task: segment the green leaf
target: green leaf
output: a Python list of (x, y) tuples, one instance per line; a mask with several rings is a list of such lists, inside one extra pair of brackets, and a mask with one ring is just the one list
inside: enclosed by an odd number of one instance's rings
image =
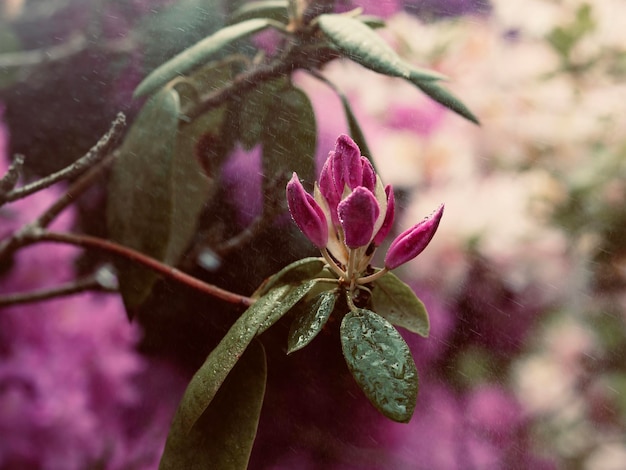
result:
[(230, 372), (208, 406), (188, 433), (176, 432), (173, 427), (168, 437), (166, 447), (159, 466), (160, 470), (197, 469), (213, 468), (227, 470), (246, 470), (256, 433), (264, 395), (267, 372), (265, 353), (263, 347), (258, 341), (254, 341), (246, 350)]
[[(185, 439), (192, 439), (192, 444), (200, 453), (199, 459), (211, 458), (203, 454), (202, 445), (210, 445), (196, 432), (207, 429), (217, 422), (219, 428), (227, 425), (213, 417), (222, 413), (219, 409), (231, 393), (246, 393), (236, 390), (244, 378), (233, 380), (234, 386), (228, 386), (225, 390), (220, 390), (232, 373), (246, 376), (255, 369), (243, 366), (247, 372), (233, 370), (254, 338), (260, 333), (260, 329), (283, 305), (281, 301), (293, 291), (293, 285), (278, 286), (261, 297), (240, 316), (217, 346), (210, 354), (190, 382), (182, 398), (172, 422), (161, 467), (162, 469), (193, 468), (245, 468), (245, 466), (234, 466), (216, 467), (212, 465), (201, 466), (207, 460), (201, 460), (196, 466), (176, 465), (180, 462), (188, 462), (180, 459), (194, 458), (186, 455)], [(223, 458), (233, 459), (243, 465), (242, 454), (249, 455), (250, 437), (252, 433), (252, 420), (254, 405), (246, 413), (250, 419), (242, 423), (244, 430), (242, 445), (243, 450), (238, 454), (236, 450), (239, 429), (221, 436), (219, 443), (230, 442), (231, 447), (225, 450), (226, 454)], [(235, 429), (236, 424), (228, 425), (229, 429)], [(218, 393), (222, 398), (214, 404), (214, 400), (218, 398)], [(228, 413), (236, 413), (235, 409)], [(259, 356), (253, 353), (252, 357)], [(233, 454), (240, 456), (235, 458)]]
[(288, 354), (303, 348), (311, 342), (323, 328), (334, 309), (340, 290), (336, 288), (322, 292), (309, 302), (305, 302), (301, 304), (302, 306), (291, 325), (288, 341)]
[(278, 301), (275, 304), (265, 319), (259, 327), (258, 334), (261, 334), (279, 320), (293, 308), (316, 284), (318, 280), (310, 280), (296, 286), (290, 286), (290, 285), (279, 287), (273, 290), (281, 289), (288, 287), (289, 289), (287, 294)]
[(240, 316), (217, 346), (210, 354), (190, 382), (176, 412), (169, 435), (176, 433), (189, 434), (209, 405), (232, 369), (259, 331), (261, 324), (265, 322), (281, 299), (291, 290), (292, 286), (282, 286), (272, 290), (266, 295), (260, 298)]
[(444, 76), (435, 72), (420, 69), (409, 64), (402, 60), (390, 46), (373, 30), (362, 22), (349, 16), (333, 14), (324, 14), (317, 17), (320, 28), (330, 41), (347, 57), (369, 69), (382, 74), (409, 79), (427, 81), (442, 80)]
[(262, 0), (260, 1), (254, 1), (244, 4), (233, 12), (229, 20), (229, 23), (236, 23), (253, 18), (269, 18), (282, 23), (287, 23), (289, 19), (288, 16), (288, 1), (284, 0)]
[(374, 282), (373, 285), (371, 301), (373, 310), (393, 324), (399, 326), (427, 338), (429, 334), (429, 320), (427, 312), (424, 305), (415, 294), (411, 288), (392, 273), (389, 272)]
[(270, 26), (271, 20), (265, 19), (253, 19), (225, 27), (182, 52), (149, 74), (140, 84), (132, 95), (136, 98), (153, 92), (178, 76), (186, 74), (207, 60), (213, 55), (234, 41), (240, 39), (264, 29)]
[(325, 14), (318, 18), (320, 28), (337, 48), (346, 56), (365, 67), (382, 74), (403, 78), (412, 83), (433, 99), (472, 122), (479, 124), (478, 120), (466, 106), (457, 98), (445, 89), (434, 82), (446, 78), (435, 72), (415, 67), (402, 60), (388, 44), (373, 30), (358, 20), (344, 15), (337, 15)]
[(418, 390), (418, 379), (416, 367), (407, 344), (392, 325), (374, 312), (364, 309), (358, 309), (348, 313), (344, 318), (341, 325), (341, 340), (343, 353), (349, 368), (356, 381), (374, 406), (387, 417), (395, 421), (405, 423), (409, 421), (414, 411)]
[(265, 196), (272, 200), (284, 200), (284, 193), (286, 184), (294, 170), (304, 181), (314, 181), (315, 177), (316, 125), (314, 113), (310, 101), (304, 92), (297, 88), (291, 86), (275, 94), (270, 108), (261, 137), (263, 148), (262, 168), (264, 177), (263, 188)]
[[(212, 110), (178, 130), (180, 106), (180, 96), (176, 90), (168, 89), (160, 92), (149, 100), (131, 128), (122, 146), (111, 176), (107, 216), (110, 236), (116, 241), (147, 254), (156, 259), (171, 265), (177, 264), (196, 231), (198, 218), (210, 193), (216, 189), (216, 179), (208, 177), (196, 155), (197, 141), (207, 134), (218, 136), (223, 118), (223, 109)], [(130, 317), (136, 308), (145, 301), (158, 277), (153, 273), (126, 261), (119, 261), (120, 289)]]
[(432, 99), (438, 102), (449, 109), (455, 112), (461, 116), (476, 124), (480, 125), (478, 118), (456, 97), (444, 88), (433, 82), (425, 82), (416, 78), (412, 74), (409, 79), (409, 80)]
[(259, 295), (263, 295), (276, 286), (287, 284), (296, 284), (313, 278), (321, 272), (325, 266), (325, 262), (323, 258), (313, 257), (308, 257), (294, 262), (282, 269), (277, 273), (268, 278), (257, 291)]
[[(109, 187), (107, 209), (107, 220), (110, 237), (115, 241), (161, 260), (166, 257), (171, 229), (172, 197), (172, 180), (180, 103), (178, 93), (174, 90), (163, 90), (148, 101), (131, 127), (119, 151), (119, 155), (112, 172)], [(143, 302), (149, 294), (157, 276), (151, 272), (126, 261), (118, 261), (121, 294), (129, 312)]]

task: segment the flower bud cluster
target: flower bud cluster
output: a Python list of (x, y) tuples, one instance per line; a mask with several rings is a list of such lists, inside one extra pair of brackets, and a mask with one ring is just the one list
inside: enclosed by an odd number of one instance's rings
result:
[[(393, 224), (395, 205), (393, 189), (390, 185), (384, 186), (369, 160), (363, 156), (354, 141), (346, 135), (340, 135), (336, 143), (335, 150), (331, 151), (323, 167), (313, 195), (307, 193), (295, 172), (287, 185), (287, 201), (292, 217), (300, 229), (320, 250), (333, 270), (345, 281), (352, 285), (370, 282), (377, 273), (372, 276), (364, 276), (375, 250), (387, 236)], [(443, 213), (443, 204), (430, 216), (401, 234), (392, 242), (385, 258), (385, 268), (382, 273), (408, 262), (424, 250), (434, 235)]]

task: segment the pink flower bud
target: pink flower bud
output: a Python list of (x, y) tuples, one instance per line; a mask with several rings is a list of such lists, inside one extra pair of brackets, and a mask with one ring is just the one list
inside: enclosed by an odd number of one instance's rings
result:
[(328, 224), (326, 218), (322, 209), (311, 195), (307, 193), (294, 172), (292, 177), (287, 185), (286, 192), (289, 209), (293, 219), (302, 232), (319, 248), (325, 247), (328, 241)]
[(413, 259), (424, 250), (434, 236), (443, 214), (444, 207), (443, 203), (433, 214), (411, 228), (400, 234), (391, 244), (385, 258), (385, 267), (390, 270), (395, 268)]
[(395, 199), (393, 189), (390, 184), (385, 187), (385, 191), (387, 198), (387, 208), (384, 221), (381, 227), (378, 232), (374, 237), (373, 242), (375, 246), (379, 246), (386, 237), (391, 229), (393, 222), (395, 214)]
[(380, 213), (380, 209), (377, 201), (372, 192), (363, 187), (356, 187), (352, 193), (339, 203), (337, 211), (344, 234), (345, 243), (347, 247), (353, 249), (368, 245), (372, 238), (375, 223)]
[(343, 193), (344, 184), (348, 185), (349, 188), (353, 190), (359, 186), (362, 186), (363, 172), (360, 150), (356, 144), (349, 136), (343, 134), (338, 137), (333, 158), (333, 170), (336, 188), (339, 192)]

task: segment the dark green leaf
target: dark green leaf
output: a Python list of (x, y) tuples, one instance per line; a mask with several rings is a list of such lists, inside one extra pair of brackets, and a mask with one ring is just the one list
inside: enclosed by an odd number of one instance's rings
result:
[(253, 18), (269, 18), (282, 23), (288, 23), (288, 1), (284, 0), (262, 0), (260, 1), (254, 1), (246, 3), (233, 12), (229, 21), (229, 23), (236, 23)]
[(280, 285), (287, 284), (297, 284), (313, 278), (321, 272), (325, 265), (324, 258), (308, 257), (294, 262), (282, 269), (277, 273), (268, 278), (262, 286), (258, 290), (259, 295), (263, 295), (273, 288)]
[(265, 354), (261, 344), (255, 340), (246, 350), (230, 372), (204, 412), (188, 433), (176, 432), (173, 426), (168, 438), (166, 447), (160, 463), (160, 470), (197, 469), (243, 470), (247, 467), (255, 437), (264, 395), (267, 372)]
[(376, 32), (359, 20), (344, 15), (330, 14), (323, 14), (318, 17), (319, 26), (331, 42), (347, 57), (369, 69), (382, 74), (409, 79), (428, 81), (440, 80), (446, 77), (435, 72), (423, 70), (404, 62), (396, 53)]
[(343, 353), (351, 373), (372, 404), (387, 417), (398, 422), (409, 422), (414, 410), (418, 391), (418, 379), (416, 367), (407, 344), (391, 324), (375, 313), (364, 309), (358, 309), (348, 313), (344, 318), (341, 325), (341, 340)]
[(182, 52), (155, 70), (141, 82), (134, 93), (134, 97), (150, 94), (178, 76), (186, 74), (209, 59), (213, 55), (235, 40), (243, 38), (270, 26), (271, 20), (265, 19), (253, 19), (225, 27)]
[[(149, 100), (133, 124), (120, 149), (118, 158), (112, 172), (108, 194), (107, 221), (110, 235), (113, 240), (161, 260), (166, 256), (170, 236), (172, 203), (172, 172), (175, 159), (175, 150), (180, 103), (178, 93), (174, 90), (163, 90)], [(156, 277), (153, 273), (128, 262), (119, 262), (120, 290), (129, 311), (143, 302), (150, 292)]]
[(172, 424), (170, 434), (175, 433), (188, 434), (207, 408), (229, 373), (258, 332), (260, 327), (272, 313), (278, 302), (291, 290), (291, 286), (282, 286), (272, 290), (266, 295), (260, 298), (239, 317), (218, 345), (209, 355), (204, 363), (191, 380), (180, 403)]
[(258, 331), (258, 335), (264, 332), (287, 313), (316, 285), (317, 281), (315, 280), (309, 280), (297, 286), (288, 286), (278, 287), (273, 290), (281, 289), (285, 287), (289, 287), (288, 293), (275, 303), (268, 316), (260, 326)]
[[(201, 165), (198, 153), (198, 145), (201, 138), (205, 146), (209, 140), (215, 148), (219, 146), (219, 134), (224, 115), (224, 107), (211, 110), (189, 124), (182, 126), (178, 134), (174, 160), (171, 172), (171, 210), (170, 231), (167, 252), (163, 260), (167, 263), (173, 265), (177, 264), (196, 231), (198, 218), (204, 207), (210, 194), (217, 190), (217, 179), (218, 169), (213, 173), (208, 173), (205, 166)], [(209, 153), (208, 149), (203, 149), (204, 153)]]
[(271, 200), (284, 200), (285, 185), (295, 170), (304, 181), (314, 181), (315, 177), (316, 125), (314, 113), (310, 101), (304, 92), (294, 87), (289, 87), (275, 95), (262, 132), (263, 155), (262, 166), (264, 178), (263, 183), (264, 194)]
[(288, 343), (288, 354), (298, 350), (308, 345), (323, 328), (334, 309), (336, 301), (340, 293), (339, 289), (335, 288), (320, 293), (310, 302), (306, 302), (302, 304), (301, 312), (298, 312), (292, 323), (289, 334)]
[(427, 312), (424, 305), (415, 294), (411, 288), (392, 273), (389, 272), (374, 282), (373, 285), (371, 301), (373, 310), (393, 324), (399, 326), (424, 337), (428, 337), (429, 331), (429, 320)]
[(451, 110), (463, 117), (476, 124), (480, 124), (478, 118), (456, 97), (444, 88), (433, 82), (426, 82), (411, 75), (409, 80), (413, 83), (431, 98)]

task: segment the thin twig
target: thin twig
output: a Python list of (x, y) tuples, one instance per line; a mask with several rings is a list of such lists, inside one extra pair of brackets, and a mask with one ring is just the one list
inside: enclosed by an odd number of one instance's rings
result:
[(11, 202), (25, 197), (48, 187), (60, 181), (72, 178), (79, 175), (99, 162), (104, 159), (118, 141), (122, 134), (126, 123), (126, 118), (124, 114), (120, 112), (112, 124), (109, 130), (85, 155), (66, 167), (50, 175), (39, 180), (19, 188), (11, 190), (0, 199), (0, 203), (5, 202)]
[(24, 156), (20, 154), (16, 154), (14, 157), (12, 162), (4, 176), (0, 180), (0, 206), (2, 200), (4, 200), (7, 193), (13, 190), (18, 180), (21, 173), (24, 162)]
[(183, 123), (190, 122), (207, 111), (222, 104), (234, 95), (240, 95), (249, 90), (259, 86), (259, 83), (268, 81), (288, 74), (299, 68), (308, 70), (316, 68), (339, 56), (337, 52), (329, 48), (315, 48), (311, 50), (305, 47), (299, 49), (294, 45), (284, 53), (284, 57), (278, 58), (268, 64), (259, 66), (247, 72), (241, 73), (234, 78), (230, 85), (216, 90), (202, 97), (202, 101), (194, 107), (181, 113), (181, 119)]
[(92, 275), (87, 277), (63, 284), (53, 287), (27, 292), (0, 296), (0, 307), (31, 303), (63, 297), (87, 291), (108, 292), (117, 292), (116, 288), (105, 285), (98, 279), (97, 275)]
[(230, 303), (236, 304), (247, 308), (254, 303), (254, 299), (234, 293), (204, 282), (173, 267), (160, 262), (140, 252), (107, 240), (91, 236), (41, 230), (34, 230), (27, 236), (29, 244), (46, 241), (67, 244), (103, 251), (113, 255), (120, 256), (130, 261), (141, 265), (155, 272), (202, 292)]

